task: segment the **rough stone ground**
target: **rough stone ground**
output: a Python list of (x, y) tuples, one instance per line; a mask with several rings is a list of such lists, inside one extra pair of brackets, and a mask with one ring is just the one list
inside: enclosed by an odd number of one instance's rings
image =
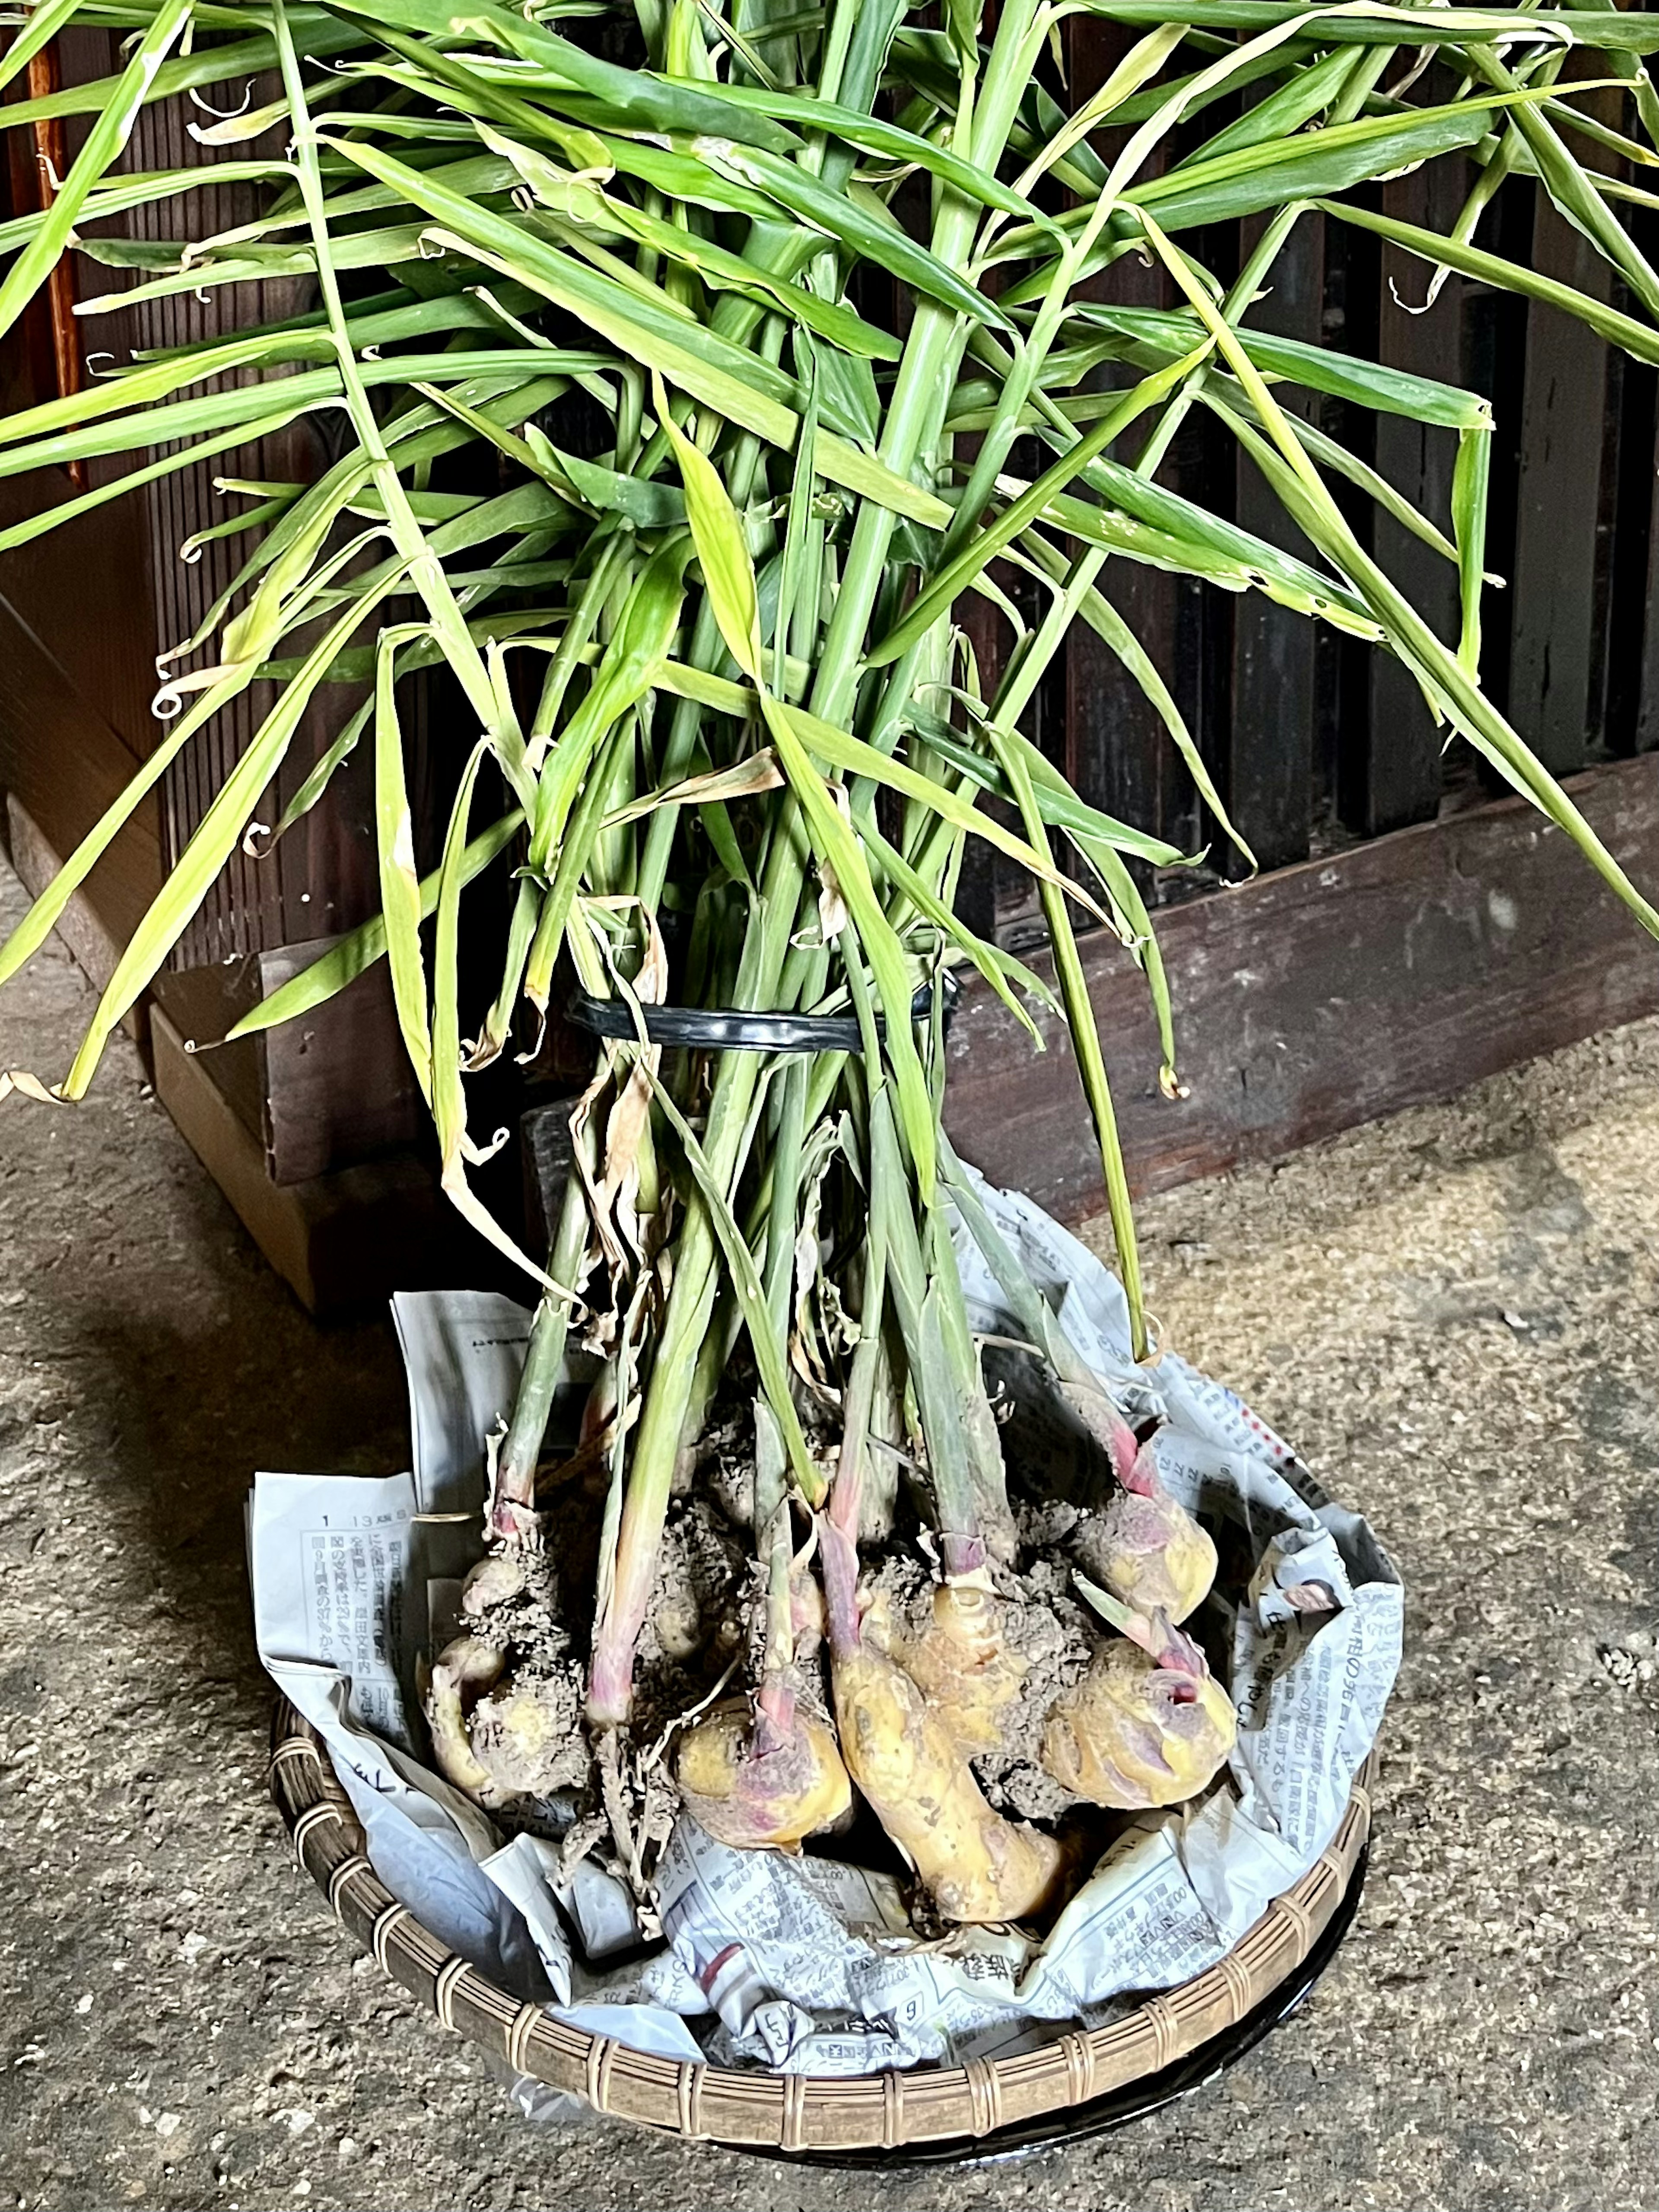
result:
[[(1390, 1537), (1411, 1591), (1407, 1665), (1389, 1727), (1371, 1883), (1358, 1926), (1307, 2008), (1218, 2084), (1112, 2138), (985, 2170), (850, 2179), (685, 2148), (600, 2124), (532, 2129), (481, 2063), (354, 1954), (290, 1860), (261, 1783), (268, 1696), (252, 1650), (241, 1555), (241, 1499), (255, 1464), (377, 1469), (404, 1455), (400, 1381), (386, 1329), (313, 1328), (264, 1266), (155, 1103), (125, 1041), (78, 1114), (9, 1103), (0, 1130), (0, 2206), (444, 2212), (536, 2207), (1062, 2207), (1589, 2212), (1658, 2205), (1653, 1817), (1659, 1716), (1659, 1025), (1621, 1032), (1271, 1169), (1182, 1191), (1143, 1209), (1153, 1301), (1173, 1341), (1237, 1387)], [(91, 1002), (56, 945), (0, 1000), (0, 1063), (61, 1073)]]

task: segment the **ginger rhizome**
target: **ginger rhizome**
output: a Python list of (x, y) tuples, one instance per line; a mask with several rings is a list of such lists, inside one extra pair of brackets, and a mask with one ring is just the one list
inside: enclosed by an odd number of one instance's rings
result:
[(1182, 1803), (1209, 1784), (1237, 1741), (1237, 1722), (1231, 1702), (1211, 1674), (1200, 1649), (1160, 1611), (1149, 1617), (1135, 1613), (1103, 1592), (1085, 1585), (1085, 1595), (1122, 1632), (1103, 1648), (1084, 1678), (1056, 1701), (1044, 1723), (1042, 1765), (1063, 1787), (1094, 1804), (1119, 1810), (1139, 1810)]
[(1123, 1603), (1144, 1613), (1162, 1613), (1176, 1624), (1187, 1619), (1207, 1595), (1215, 1577), (1218, 1555), (1212, 1538), (1170, 1493), (1159, 1476), (1152, 1437), (1141, 1442), (1101, 1389), (1073, 1386), (1064, 1395), (1109, 1453), (1115, 1491), (1077, 1545), (1092, 1576)]

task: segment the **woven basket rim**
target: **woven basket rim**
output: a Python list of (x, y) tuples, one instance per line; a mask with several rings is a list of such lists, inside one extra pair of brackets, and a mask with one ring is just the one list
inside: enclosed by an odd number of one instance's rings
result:
[(283, 1698), (273, 1720), (270, 1786), (301, 1867), (317, 1882), (339, 1920), (389, 1976), (434, 2012), (443, 2027), (465, 2035), (546, 2086), (580, 2096), (598, 2111), (681, 2137), (793, 2154), (861, 2149), (901, 2150), (908, 2144), (976, 2137), (1091, 2101), (1164, 2069), (1242, 2020), (1304, 1963), (1346, 1893), (1368, 1838), (1376, 1750), (1359, 1771), (1334, 1838), (1305, 1875), (1271, 1905), (1223, 1960), (1182, 1986), (1158, 1993), (1104, 2027), (1069, 2032), (1040, 2049), (1006, 2058), (844, 2078), (781, 2074), (663, 2059), (554, 2021), (538, 2003), (517, 1999), (444, 1945), (376, 1877), (352, 1809), (316, 1729)]

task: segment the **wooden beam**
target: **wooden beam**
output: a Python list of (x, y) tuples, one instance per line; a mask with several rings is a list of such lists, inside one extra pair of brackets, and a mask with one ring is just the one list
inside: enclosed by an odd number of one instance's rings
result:
[[(1378, 651), (1371, 659), (1369, 736), (1364, 771), (1348, 808), (1349, 825), (1367, 837), (1432, 819), (1441, 795), (1443, 737), (1409, 669), (1392, 654)], [(1425, 264), (1389, 243), (1380, 256), (1379, 356), (1383, 365), (1455, 385), (1463, 382), (1462, 282), (1449, 276), (1431, 307), (1424, 306), (1431, 274)], [(1443, 529), (1448, 525), (1456, 434), (1406, 416), (1381, 415), (1376, 428), (1376, 468), (1406, 498)], [(1444, 641), (1456, 643), (1459, 617), (1456, 574), (1451, 564), (1382, 511), (1376, 517), (1374, 548), (1378, 563)], [(1382, 207), (1388, 216), (1443, 231), (1449, 231), (1462, 207), (1472, 173), (1461, 160), (1437, 161), (1382, 186)]]
[[(0, 789), (25, 808), (40, 836), (61, 865), (126, 786), (141, 763), (137, 756), (83, 692), (70, 684), (59, 664), (6, 597), (0, 595)], [(161, 884), (162, 875), (156, 807), (153, 794), (144, 800), (85, 884), (82, 902), (107, 937), (125, 945)], [(0, 593), (10, 578), (0, 569)]]
[[(1231, 817), (1262, 870), (1303, 860), (1309, 852), (1316, 750), (1317, 625), (1255, 592), (1240, 598), (1232, 607), (1231, 705), (1226, 793)], [(1272, 266), (1267, 295), (1249, 314), (1249, 327), (1316, 344), (1323, 337), (1324, 219), (1305, 214)], [(1241, 525), (1301, 558), (1307, 545), (1280, 501), (1241, 447), (1237, 458), (1236, 519)], [(1242, 225), (1241, 261), (1255, 250), (1266, 222), (1258, 216)], [(1281, 404), (1297, 414), (1318, 416), (1309, 394), (1280, 392)], [(1238, 874), (1245, 863), (1230, 853), (1227, 872)]]
[[(1584, 323), (1535, 305), (1528, 310), (1516, 549), (1510, 592), (1513, 636), (1508, 706), (1510, 716), (1547, 768), (1559, 776), (1583, 767), (1589, 742), (1601, 734), (1597, 629), (1604, 618), (1605, 556), (1608, 546), (1608, 441), (1616, 433), (1616, 398), (1608, 348)], [(1613, 272), (1595, 248), (1565, 222), (1541, 191), (1537, 202), (1532, 267), (1594, 298), (1607, 301), (1613, 293)], [(1635, 650), (1634, 639), (1617, 649)]]
[[(1518, 799), (1468, 811), (1164, 910), (1158, 926), (1176, 1006), (1188, 1099), (1172, 1103), (1158, 1096), (1156, 1036), (1143, 980), (1119, 946), (1097, 935), (1082, 950), (1098, 1026), (1105, 1042), (1133, 1182), (1144, 1193), (1285, 1152), (1360, 1122), (1440, 1097), (1535, 1054), (1659, 1010), (1659, 952), (1561, 834)], [(946, 1121), (959, 1151), (995, 1180), (1023, 1188), (1046, 1207), (1073, 1218), (1101, 1204), (1099, 1164), (1063, 1024), (1042, 1021), (1048, 1051), (1040, 1057), (1000, 1003), (977, 987), (966, 991), (950, 1036)], [(1568, 787), (1611, 851), (1651, 890), (1659, 853), (1659, 756), (1647, 756), (1583, 774)]]
[(408, 1151), (282, 1187), (270, 1181), (264, 1151), (161, 1010), (152, 1010), (155, 1080), (160, 1101), (268, 1260), (310, 1312), (331, 1315), (379, 1304), (395, 1290), (497, 1280), (495, 1256), (441, 1195), (433, 1165)]

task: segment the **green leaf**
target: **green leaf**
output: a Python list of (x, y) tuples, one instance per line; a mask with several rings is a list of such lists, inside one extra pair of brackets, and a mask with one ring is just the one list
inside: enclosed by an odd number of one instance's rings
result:
[(395, 699), (396, 646), (408, 632), (385, 631), (378, 641), (374, 708), (376, 838), (382, 915), (394, 1001), (402, 1035), (422, 1096), (433, 1103), (432, 1050), (426, 978), (420, 935), (423, 915), (422, 892), (415, 866), (413, 825), (404, 775), (402, 734)]
[[(1352, 15), (1329, 9), (1309, 21), (1310, 34), (1331, 43), (1410, 48), (1424, 46), (1488, 43), (1550, 44), (1560, 40), (1596, 48), (1644, 52), (1659, 52), (1659, 19), (1646, 14), (1620, 14), (1610, 18), (1586, 10), (1554, 9), (1532, 13), (1521, 9), (1437, 8), (1430, 12), (1413, 6), (1368, 5)], [(1126, 25), (1144, 26), (1179, 21), (1205, 30), (1243, 32), (1250, 37), (1310, 16), (1305, 0), (1081, 0), (1085, 9)]]
[(481, 136), (507, 157), (542, 204), (578, 228), (572, 241), (579, 244), (580, 226), (609, 221), (627, 235), (696, 272), (711, 287), (739, 289), (782, 308), (796, 321), (848, 351), (873, 359), (896, 360), (901, 349), (898, 340), (871, 325), (851, 309), (762, 270), (713, 241), (582, 183), (528, 149), (481, 125)]
[(755, 149), (705, 139), (694, 142), (694, 152), (711, 168), (771, 198), (782, 209), (838, 240), (850, 252), (884, 270), (897, 281), (979, 322), (1000, 328), (1009, 328), (1005, 314), (973, 284), (914, 240), (893, 220), (879, 221), (855, 197), (830, 190), (807, 170)]
[[(1148, 1345), (1139, 1259), (1127, 1175), (1109, 1084), (1082, 965), (1063, 897), (1046, 883), (1039, 887), (1073, 1045), (1100, 1148), (1104, 1183), (1121, 1275), (1129, 1314), (1133, 1354), (1138, 1360), (1146, 1357)], [(988, 734), (996, 747), (1032, 843), (1046, 847), (1046, 838), (1024, 752), (1009, 737), (988, 724)]]
[(933, 1107), (911, 1031), (913, 987), (902, 950), (875, 896), (862, 848), (828, 792), (793, 725), (789, 708), (762, 691), (763, 709), (791, 788), (800, 804), (816, 852), (833, 871), (872, 974), (885, 1020), (885, 1047), (894, 1073), (900, 1115), (921, 1193), (930, 1198), (933, 1184), (937, 1133)]
[(356, 606), (314, 648), (302, 673), (287, 688), (228, 776), (166, 882), (132, 933), (113, 971), (60, 1094), (67, 1099), (84, 1097), (110, 1035), (149, 984), (195, 914), (246, 830), (260, 796), (276, 773), (320, 677), (341, 645), (362, 624), (366, 610)]
[(475, 745), (462, 772), (447, 833), (438, 881), (434, 950), (430, 1075), (432, 1108), (440, 1142), (441, 1188), (454, 1206), (483, 1238), (549, 1291), (557, 1293), (562, 1287), (521, 1251), (472, 1191), (465, 1171), (469, 1145), (459, 1030), (459, 894), (466, 878), (467, 827), (477, 772), (493, 749), (487, 737)]
[(82, 0), (41, 0), (14, 35), (0, 63), (0, 88), (12, 82), (37, 54), (43, 51), (78, 12)]
[(679, 622), (690, 544), (682, 536), (660, 550), (636, 580), (617, 631), (599, 663), (586, 697), (567, 725), (539, 781), (532, 823), (531, 865), (542, 872), (549, 872), (582, 778), (605, 734), (654, 686)]
[(1011, 955), (980, 938), (964, 924), (869, 821), (863, 823), (860, 832), (884, 872), (928, 921), (969, 959), (998, 997), (1026, 1030), (1038, 1050), (1045, 1049), (1042, 1034), (1027, 1008), (1013, 995), (1015, 984), (1048, 1006), (1054, 1007), (1054, 997), (1042, 980)]
[(1034, 204), (1002, 184), (985, 170), (918, 134), (822, 99), (793, 92), (724, 84), (717, 95), (729, 103), (796, 124), (805, 131), (823, 131), (868, 154), (919, 167), (982, 204), (1048, 229), (1051, 221)]
[[(357, 142), (340, 143), (341, 150), (372, 173), (402, 183), (412, 202), (426, 208), (454, 234), (487, 263), (547, 297), (641, 363), (732, 422), (786, 452), (793, 451), (799, 431), (795, 383), (750, 353), (648, 302), (513, 223), (428, 181), (380, 150)], [(949, 519), (949, 507), (880, 462), (833, 435), (820, 434), (816, 455), (819, 473), (854, 492), (935, 528)]]
[[(216, 85), (271, 70), (277, 58), (275, 38), (267, 33), (224, 45), (209, 45), (187, 56), (163, 62), (148, 83), (145, 104), (155, 104), (195, 88)], [(6, 104), (0, 112), (0, 128), (15, 129), (65, 116), (103, 113), (119, 96), (127, 80), (125, 74), (83, 82), (33, 100)], [(301, 54), (318, 61), (345, 52), (362, 42), (364, 33), (358, 26), (341, 23), (314, 9), (296, 11), (294, 40)], [(193, 10), (199, 20), (208, 12), (199, 8)]]
[[(1555, 307), (1583, 321), (1601, 336), (1640, 360), (1659, 364), (1659, 332), (1625, 313), (1563, 283), (1437, 232), (1349, 204), (1322, 201), (1314, 203), (1326, 214), (1384, 238), (1435, 265), (1443, 265), (1476, 280)], [(1659, 16), (1647, 19), (1659, 25)]]
[[(1179, 848), (1091, 807), (1079, 798), (1057, 770), (1052, 782), (1038, 782), (1038, 805), (1044, 822), (1075, 836), (1083, 835), (1158, 866), (1182, 866), (1184, 858)], [(987, 791), (1012, 804), (1013, 795), (996, 760), (985, 755), (940, 719), (912, 707), (908, 714), (929, 749)]]
[(763, 682), (761, 634), (756, 577), (739, 520), (714, 464), (678, 429), (659, 379), (653, 385), (659, 422), (672, 446), (681, 472), (688, 516), (714, 617), (730, 653), (757, 686)]
[(1236, 219), (1300, 199), (1336, 192), (1410, 165), (1474, 145), (1492, 130), (1492, 106), (1458, 103), (1298, 133), (1282, 141), (1232, 149), (1210, 160), (1199, 158), (1135, 187), (1124, 196), (1127, 202), (1152, 208), (1166, 232)]
[(1150, 377), (1115, 404), (1103, 419), (1003, 510), (927, 586), (895, 628), (867, 651), (868, 665), (882, 666), (897, 659), (946, 615), (957, 599), (1005, 548), (1013, 542), (1068, 484), (1088, 468), (1138, 416), (1186, 380), (1212, 349), (1206, 338), (1184, 358)]
[(1054, 866), (1051, 857), (979, 810), (953, 787), (939, 782), (798, 707), (775, 702), (775, 713), (786, 719), (808, 751), (846, 773), (865, 776), (896, 792), (957, 830), (981, 837), (1039, 880), (1049, 882), (1098, 914), (1090, 896)]
[[(1480, 396), (1391, 366), (1384, 367), (1328, 348), (1241, 326), (1237, 336), (1250, 358), (1264, 374), (1367, 408), (1457, 429), (1478, 428), (1491, 423), (1491, 404)], [(1080, 301), (1071, 308), (1071, 320), (1089, 328), (1119, 332), (1154, 350), (1161, 361), (1173, 358), (1188, 350), (1201, 326), (1186, 311), (1121, 307)]]

